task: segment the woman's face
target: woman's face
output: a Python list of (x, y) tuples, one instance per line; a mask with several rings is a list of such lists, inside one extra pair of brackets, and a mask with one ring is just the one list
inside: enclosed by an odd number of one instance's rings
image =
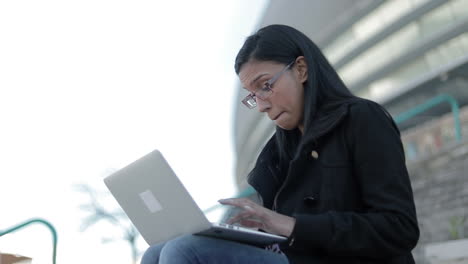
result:
[[(272, 92), (270, 96), (264, 99), (256, 98), (257, 106), (258, 111), (266, 113), (270, 119), (274, 121), (277, 126), (287, 130), (298, 128), (302, 131), (303, 127), (304, 97), (304, 90), (303, 85), (307, 78), (307, 68), (303, 56), (297, 58), (295, 62), (290, 69), (282, 73), (276, 80), (271, 87)], [(251, 60), (242, 66), (239, 73), (239, 78), (244, 88), (254, 94), (261, 90), (270, 79), (284, 69), (286, 65), (270, 61), (261, 61)]]

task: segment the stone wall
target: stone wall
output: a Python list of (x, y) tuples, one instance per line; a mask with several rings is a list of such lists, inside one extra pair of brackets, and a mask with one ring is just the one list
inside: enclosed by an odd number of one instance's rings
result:
[[(433, 121), (425, 122), (413, 128), (405, 130), (402, 134), (402, 140), (404, 145), (407, 162), (410, 163), (426, 159), (433, 155), (438, 155), (439, 151), (448, 146), (452, 146), (456, 141), (456, 135), (453, 112), (449, 112), (441, 117), (432, 118)], [(459, 110), (459, 115), (461, 131), (462, 136), (468, 137), (468, 107), (465, 107)], [(417, 115), (415, 119), (420, 118)]]
[[(466, 133), (464, 138), (461, 143), (453, 141), (440, 147), (435, 151), (428, 152), (413, 161), (409, 161), (407, 165), (412, 183), (420, 227), (421, 233), (419, 244), (413, 252), (418, 263), (427, 263), (425, 256), (424, 249), (427, 244), (455, 239), (457, 234), (460, 238), (468, 237), (468, 221), (464, 221), (468, 216), (468, 136)], [(466, 128), (467, 123), (463, 121), (463, 124)], [(456, 231), (456, 233), (451, 233), (451, 229)], [(410, 133), (416, 133), (416, 130)], [(421, 131), (422, 134), (427, 132)], [(406, 135), (402, 135), (403, 139)]]

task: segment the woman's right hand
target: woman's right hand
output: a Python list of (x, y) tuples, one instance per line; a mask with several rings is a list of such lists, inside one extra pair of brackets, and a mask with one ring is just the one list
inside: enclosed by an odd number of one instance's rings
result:
[(246, 198), (232, 198), (228, 199), (222, 199), (217, 201), (224, 205), (230, 205), (242, 209), (242, 211), (228, 220), (228, 224), (238, 223), (243, 226), (251, 228), (258, 228), (270, 233), (280, 235), (287, 237), (291, 235), (295, 225), (295, 219), (291, 217), (277, 213), (262, 206), (257, 204), (251, 200)]

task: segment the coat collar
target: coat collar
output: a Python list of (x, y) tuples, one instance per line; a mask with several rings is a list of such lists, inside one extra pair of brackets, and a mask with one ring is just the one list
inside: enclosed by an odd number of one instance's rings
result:
[(358, 101), (360, 99), (351, 99), (344, 102), (339, 103), (335, 104), (329, 104), (321, 107), (318, 112), (315, 118), (310, 127), (306, 130), (302, 140), (301, 147), (306, 146), (311, 144), (315, 144), (317, 140), (330, 132), (336, 127), (344, 120), (348, 113), (350, 105)]

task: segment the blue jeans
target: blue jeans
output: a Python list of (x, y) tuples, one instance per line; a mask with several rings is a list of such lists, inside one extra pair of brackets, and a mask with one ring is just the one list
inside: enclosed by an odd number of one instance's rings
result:
[(141, 264), (194, 264), (216, 264), (220, 263), (227, 264), (260, 264), (264, 263), (273, 264), (289, 264), (288, 260), (286, 256), (281, 254), (268, 251), (261, 248), (226, 240), (194, 235), (188, 235), (177, 238), (166, 243), (154, 245), (148, 248), (142, 257)]

